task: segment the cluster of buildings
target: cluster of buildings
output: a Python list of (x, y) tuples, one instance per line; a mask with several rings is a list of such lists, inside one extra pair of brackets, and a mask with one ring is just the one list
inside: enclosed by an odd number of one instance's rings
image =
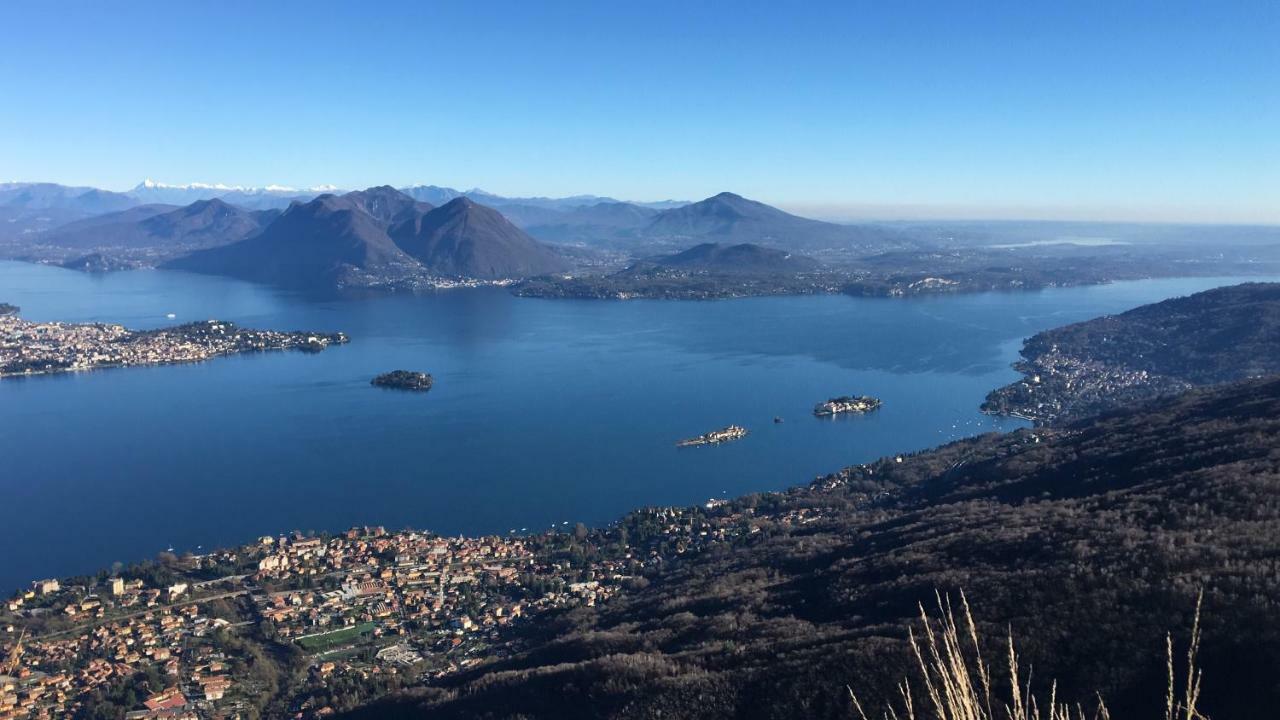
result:
[(217, 355), (275, 349), (321, 350), (331, 344), (348, 342), (346, 336), (340, 333), (281, 332), (240, 328), (231, 323), (213, 320), (150, 331), (132, 331), (120, 325), (97, 323), (82, 324), (53, 322), (43, 323), (27, 321), (14, 314), (0, 314), (0, 377), (93, 369), (103, 367), (201, 361)]
[(814, 409), (814, 415), (819, 417), (832, 416), (843, 414), (861, 414), (873, 411), (881, 407), (882, 403), (880, 399), (867, 396), (843, 396), (830, 399), (822, 403), (817, 404)]
[(748, 432), (743, 426), (731, 425), (724, 428), (712, 431), (696, 437), (679, 441), (676, 446), (683, 447), (718, 444), (724, 442), (740, 439), (746, 436)]
[(239, 548), (174, 558), (163, 583), (149, 585), (139, 578), (109, 577), (90, 585), (43, 579), (7, 600), (0, 626), (0, 647), (15, 655), (13, 673), (0, 672), (0, 720), (71, 715), (120, 684), (132, 687), (132, 718), (229, 717), (261, 700), (253, 683), (237, 674), (236, 654), (223, 647), (229, 634), (254, 643), (297, 646), (309, 664), (307, 681), (319, 686), (344, 673), (358, 680), (391, 673), (434, 677), (466, 667), (494, 654), (501, 630), (527, 614), (551, 608), (598, 603), (618, 591), (623, 563), (603, 561), (586, 566), (555, 558), (545, 538), (507, 537), (448, 538), (414, 531), (389, 532), (381, 528), (358, 528), (334, 537), (268, 537)]
[(446, 538), (410, 531), (391, 534), (380, 528), (352, 530), (335, 538), (262, 539), (263, 554), (256, 562), (256, 579), (269, 586), (286, 588), (256, 595), (260, 617), (271, 622), (279, 638), (314, 646), (324, 645), (328, 635), (341, 637), (347, 628), (376, 626), (375, 635), (402, 636), (414, 631), (447, 629), (462, 632), (505, 625), (525, 611), (528, 601), (511, 598), (522, 574), (544, 571), (521, 538)]
[(1031, 358), (1015, 364), (1015, 368), (1025, 375), (1021, 380), (991, 392), (982, 406), (984, 412), (1008, 415), (1041, 423), (1051, 422), (1103, 408), (1125, 398), (1140, 399), (1147, 396), (1178, 393), (1190, 389), (1191, 384), (1181, 380), (1119, 365), (1080, 357), (1061, 350), (1055, 345)]
[[(136, 706), (126, 717), (174, 718), (186, 713), (201, 717), (227, 716), (244, 707), (242, 701), (223, 701), (237, 682), (231, 671), (232, 660), (216, 640), (216, 631), (231, 625), (228, 619), (209, 616), (206, 603), (178, 601), (182, 595), (114, 577), (99, 587), (64, 587), (55, 581), (37, 581), (30, 590), (12, 597), (7, 604), (8, 617), (1, 628), (8, 643), (8, 658), (0, 669), (0, 720), (74, 716), (119, 694), (134, 698)], [(44, 632), (29, 633), (16, 627), (18, 617), (39, 623)]]
[[(322, 717), (334, 711), (326, 689), (341, 677), (343, 687), (364, 683), (373, 688), (393, 675), (409, 682), (428, 681), (519, 650), (518, 634), (505, 632), (514, 623), (552, 609), (599, 604), (621, 591), (643, 570), (759, 531), (760, 521), (804, 524), (816, 519), (806, 512), (783, 518), (757, 516), (753, 509), (721, 501), (702, 507), (636, 510), (611, 528), (522, 536), (444, 537), (424, 532), (358, 528), (330, 537), (264, 537), (251, 544), (198, 556), (170, 557), (162, 572), (127, 569), (120, 576), (78, 581), (41, 580), (9, 599), (0, 618), (0, 660), (11, 659), (0, 667), (0, 720), (69, 716), (112, 697), (131, 720), (245, 717), (269, 708), (301, 717)], [(254, 647), (259, 657), (295, 656), (283, 693), (258, 678), (261, 664), (246, 660)]]

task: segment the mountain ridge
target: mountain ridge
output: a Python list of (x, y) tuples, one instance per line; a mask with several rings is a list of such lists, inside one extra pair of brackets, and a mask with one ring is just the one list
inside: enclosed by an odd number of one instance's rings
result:
[(514, 277), (535, 276), (567, 269), (568, 264), (548, 247), (538, 242), (511, 223), (498, 211), (461, 196), (435, 209), (405, 218), (389, 228), (388, 233), (400, 248), (433, 271), (442, 274), (493, 280)]
[(729, 192), (722, 192), (703, 200), (664, 211), (638, 232), (641, 236), (652, 238), (697, 238), (733, 244), (749, 243), (791, 250), (852, 249), (865, 253), (903, 245), (906, 239), (895, 231), (867, 226), (840, 225), (796, 216), (766, 204)]
[(384, 185), (341, 195), (325, 194), (307, 202), (296, 201), (259, 234), (230, 245), (195, 253), (169, 262), (166, 267), (229, 276), (291, 287), (322, 290), (366, 286), (401, 285), (427, 281), (432, 276), (493, 280), (550, 271), (562, 267), (553, 251), (524, 234), (495, 211), (460, 197), (438, 208)]
[(164, 205), (140, 205), (114, 213), (90, 217), (52, 230), (41, 236), (42, 241), (51, 245), (72, 248), (141, 248), (212, 247), (236, 242), (260, 231), (281, 214), (276, 210), (249, 211), (216, 198), (198, 201), (183, 207)]

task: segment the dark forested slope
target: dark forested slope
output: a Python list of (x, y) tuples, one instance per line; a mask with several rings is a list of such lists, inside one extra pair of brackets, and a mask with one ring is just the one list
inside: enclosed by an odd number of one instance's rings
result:
[[(850, 718), (846, 683), (865, 700), (888, 696), (910, 665), (903, 638), (920, 602), (931, 602), (935, 589), (966, 592), (996, 658), (1006, 629), (1013, 631), (1042, 691), (1057, 677), (1060, 699), (1087, 702), (1102, 692), (1116, 717), (1158, 717), (1164, 702), (1164, 632), (1185, 640), (1198, 589), (1205, 588), (1203, 709), (1216, 720), (1266, 716), (1280, 699), (1280, 493), (1280, 379), (1196, 391), (1154, 406), (1066, 427), (980, 437), (910, 456), (847, 469), (801, 490), (747, 498), (707, 512), (742, 530), (737, 540), (691, 549), (608, 603), (528, 626), (525, 652), (365, 709), (363, 717), (686, 718)], [(633, 541), (644, 530), (633, 517), (623, 523)]]

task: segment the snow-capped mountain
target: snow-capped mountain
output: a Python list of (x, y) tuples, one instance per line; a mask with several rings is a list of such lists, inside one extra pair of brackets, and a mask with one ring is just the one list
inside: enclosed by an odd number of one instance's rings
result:
[(252, 209), (283, 208), (295, 200), (307, 201), (319, 195), (339, 191), (335, 185), (325, 185), (308, 188), (297, 188), (280, 185), (270, 185), (263, 187), (233, 186), (217, 183), (167, 184), (147, 179), (126, 193), (144, 204), (158, 204), (187, 205), (193, 202), (217, 198), (234, 205)]

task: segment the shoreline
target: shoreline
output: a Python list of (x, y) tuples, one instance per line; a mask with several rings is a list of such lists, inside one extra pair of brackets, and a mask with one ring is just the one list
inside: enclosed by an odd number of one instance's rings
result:
[(130, 330), (122, 325), (109, 323), (35, 322), (11, 313), (0, 317), (0, 379), (114, 368), (166, 365), (206, 361), (220, 356), (281, 350), (295, 350), (312, 353), (349, 342), (349, 337), (343, 332), (281, 331), (243, 328), (229, 321), (210, 320), (145, 330)]

